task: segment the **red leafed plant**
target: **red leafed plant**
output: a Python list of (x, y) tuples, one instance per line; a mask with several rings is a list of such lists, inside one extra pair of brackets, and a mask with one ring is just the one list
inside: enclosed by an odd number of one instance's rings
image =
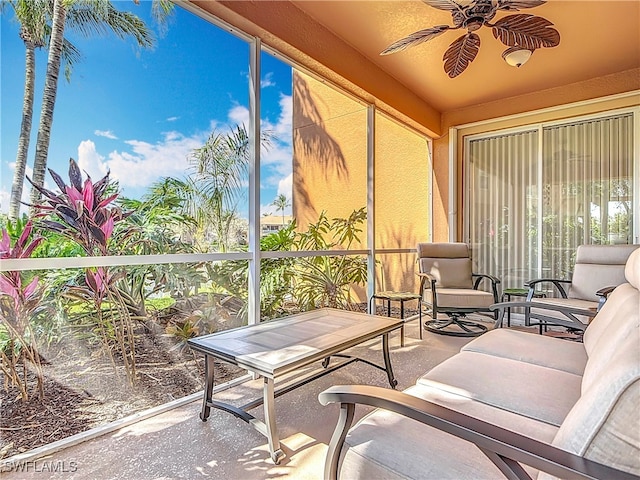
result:
[(88, 255), (108, 255), (108, 245), (113, 233), (115, 224), (129, 215), (133, 212), (124, 213), (121, 208), (113, 204), (119, 193), (108, 194), (109, 173), (94, 184), (89, 176), (83, 181), (80, 170), (74, 159), (69, 159), (69, 185), (55, 172), (49, 169), (49, 173), (60, 190), (60, 194), (42, 187), (34, 186), (44, 197), (45, 204), (36, 206), (38, 212), (37, 217), (48, 217), (40, 222), (41, 226), (47, 229), (61, 234), (81, 245)]
[[(31, 326), (32, 317), (43, 309), (42, 302), (43, 291), (40, 287), (38, 277), (34, 276), (30, 281), (25, 281), (23, 272), (17, 271), (0, 272), (0, 326), (2, 330), (0, 350), (0, 367), (5, 377), (5, 385), (10, 384), (18, 388), (23, 401), (27, 401), (29, 397), (28, 372), (32, 368), (36, 378), (36, 387), (39, 398), (43, 397), (43, 377), (41, 361), (34, 332)], [(2, 237), (0, 241), (0, 259), (11, 259), (28, 258), (44, 238), (38, 237), (30, 239), (33, 227), (29, 221), (13, 247), (6, 229), (2, 229)]]
[[(118, 206), (113, 203), (119, 195), (109, 191), (109, 173), (95, 183), (88, 177), (83, 180), (80, 170), (74, 159), (69, 159), (69, 185), (53, 170), (49, 169), (49, 173), (60, 190), (59, 193), (33, 185), (43, 196), (44, 203), (35, 207), (37, 212), (36, 217), (41, 219), (38, 226), (60, 234), (76, 242), (89, 256), (102, 256), (109, 255), (109, 249), (117, 223), (129, 216), (133, 212), (125, 212)], [(85, 285), (70, 286), (66, 295), (81, 301), (91, 303), (95, 313), (92, 323), (115, 367), (116, 358), (121, 359), (128, 379), (133, 384), (136, 378), (134, 324), (116, 283), (125, 276), (125, 272), (113, 272), (110, 267), (88, 268), (85, 272)], [(132, 228), (120, 228), (118, 240), (120, 245), (135, 232)]]

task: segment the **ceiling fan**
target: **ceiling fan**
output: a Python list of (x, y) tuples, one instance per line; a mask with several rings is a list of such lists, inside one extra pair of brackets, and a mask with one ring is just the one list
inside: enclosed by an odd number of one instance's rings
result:
[(554, 47), (560, 43), (560, 34), (547, 19), (529, 14), (516, 14), (503, 17), (492, 24), (491, 21), (499, 10), (514, 11), (535, 7), (547, 3), (543, 0), (423, 0), (428, 6), (451, 12), (454, 26), (439, 25), (412, 33), (388, 46), (380, 55), (386, 55), (398, 52), (425, 42), (434, 38), (449, 30), (466, 29), (467, 33), (455, 40), (443, 55), (445, 71), (451, 79), (461, 74), (475, 58), (480, 46), (480, 38), (475, 32), (483, 26), (492, 27), (493, 36), (508, 47), (502, 54), (507, 63), (518, 67), (528, 59), (535, 49), (542, 47)]

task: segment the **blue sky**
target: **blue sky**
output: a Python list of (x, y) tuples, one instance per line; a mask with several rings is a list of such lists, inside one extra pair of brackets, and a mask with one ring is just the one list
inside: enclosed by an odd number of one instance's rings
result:
[[(131, 39), (123, 40), (110, 36), (87, 39), (67, 30), (67, 37), (82, 53), (83, 59), (74, 66), (70, 83), (60, 76), (49, 151), (48, 166), (65, 177), (70, 156), (96, 180), (110, 170), (112, 178), (119, 180), (124, 196), (137, 198), (154, 181), (166, 176), (183, 177), (186, 171), (188, 153), (202, 145), (213, 129), (224, 131), (237, 124), (248, 122), (248, 70), (249, 48), (246, 43), (212, 24), (177, 6), (164, 32), (160, 35), (150, 16), (150, 2), (116, 1), (117, 8), (134, 12), (156, 31), (156, 46), (152, 49), (139, 49)], [(276, 211), (269, 205), (279, 192), (291, 197), (291, 67), (266, 54), (262, 54), (262, 101), (261, 110), (263, 126), (275, 133), (277, 139), (269, 150), (263, 153), (261, 173), (261, 195), (262, 213)], [(0, 211), (7, 213), (21, 118), (24, 84), (24, 45), (18, 35), (19, 29), (10, 8), (6, 8), (0, 19), (0, 97), (1, 101), (0, 124)], [(47, 56), (46, 49), (37, 53), (34, 116), (28, 162), (28, 174), (33, 163)], [(28, 199), (29, 188), (27, 184), (23, 198)], [(47, 187), (52, 183), (47, 174)]]

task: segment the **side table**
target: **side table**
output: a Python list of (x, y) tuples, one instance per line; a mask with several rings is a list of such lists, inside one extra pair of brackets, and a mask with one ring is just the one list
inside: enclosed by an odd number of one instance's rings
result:
[[(375, 301), (377, 298), (386, 302), (387, 316), (391, 317), (391, 302), (396, 301), (400, 303), (400, 318), (404, 320), (404, 302), (412, 300), (418, 300), (418, 309), (419, 329), (420, 339), (423, 340), (422, 325), (422, 314), (420, 306), (420, 295), (416, 293), (410, 292), (383, 291), (373, 294), (369, 301), (369, 310), (372, 311), (375, 306)], [(401, 345), (403, 348), (405, 344), (404, 337), (404, 324), (401, 328)], [(407, 321), (414, 319), (410, 317)]]
[[(520, 288), (509, 288), (503, 290), (501, 301), (504, 302), (510, 302), (512, 297), (527, 297), (530, 289)], [(510, 327), (511, 313), (511, 307), (507, 307), (507, 326)], [(546, 295), (543, 293), (534, 292), (533, 298), (541, 298)]]

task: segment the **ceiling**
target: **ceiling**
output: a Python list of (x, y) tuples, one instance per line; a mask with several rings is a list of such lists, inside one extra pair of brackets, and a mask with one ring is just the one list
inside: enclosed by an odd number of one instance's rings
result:
[[(389, 44), (415, 31), (441, 24), (452, 25), (450, 13), (436, 9), (418, 0), (354, 1), (332, 1), (294, 0), (295, 7), (329, 30), (438, 111), (444, 112), (592, 79), (640, 67), (640, 0), (617, 1), (607, 0), (551, 0), (540, 6), (514, 13), (529, 13), (549, 19), (560, 34), (560, 43), (557, 47), (537, 49), (527, 63), (519, 68), (508, 66), (500, 56), (506, 47), (493, 37), (491, 29), (485, 26), (477, 31), (482, 41), (477, 57), (461, 75), (452, 79), (444, 72), (442, 57), (451, 42), (463, 34), (463, 30), (449, 31), (425, 43), (388, 56), (379, 55)], [(499, 11), (494, 20), (515, 12)]]

